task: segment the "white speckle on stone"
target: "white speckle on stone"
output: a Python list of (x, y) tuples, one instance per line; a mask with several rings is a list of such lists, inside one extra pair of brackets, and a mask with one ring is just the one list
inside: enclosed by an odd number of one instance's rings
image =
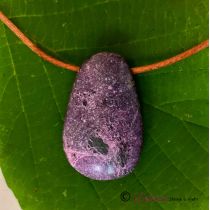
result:
[(108, 86), (108, 89), (111, 90), (112, 90), (112, 86)]
[(93, 165), (93, 170), (97, 172), (101, 172), (102, 168), (100, 165)]
[(109, 176), (110, 175), (114, 173), (114, 170), (112, 165), (108, 165), (108, 170), (107, 168), (108, 171)]

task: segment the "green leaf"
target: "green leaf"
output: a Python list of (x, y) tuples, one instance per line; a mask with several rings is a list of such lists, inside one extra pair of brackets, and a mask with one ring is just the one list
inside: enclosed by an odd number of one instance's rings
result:
[[(16, 38), (14, 34), (2, 24), (0, 24), (0, 165), (9, 186), (15, 194), (24, 210), (46, 210), (129, 209), (175, 210), (198, 209), (204, 210), (208, 209), (208, 49), (203, 51), (185, 60), (163, 69), (135, 76), (136, 84), (142, 111), (144, 127), (144, 145), (141, 155), (141, 159), (134, 172), (125, 178), (112, 181), (94, 181), (80, 175), (69, 165), (63, 151), (62, 140), (62, 131), (68, 100), (76, 74), (54, 66), (42, 60)], [(84, 1), (80, 0), (18, 0), (1, 0), (0, 7), (25, 34), (47, 52), (62, 60), (80, 65), (94, 53), (105, 50), (119, 53), (126, 58), (130, 66), (149, 64), (175, 55), (208, 38), (208, 0), (198, 0), (171, 1), (163, 0), (88, 0)], [(197, 198), (193, 201), (157, 201), (161, 196), (165, 198)], [(130, 201), (122, 202), (119, 195), (124, 191), (128, 191), (131, 196)], [(140, 203), (134, 201), (139, 195), (141, 199)], [(150, 197), (150, 201), (142, 200), (145, 196)], [(151, 197), (157, 200), (152, 202)]]

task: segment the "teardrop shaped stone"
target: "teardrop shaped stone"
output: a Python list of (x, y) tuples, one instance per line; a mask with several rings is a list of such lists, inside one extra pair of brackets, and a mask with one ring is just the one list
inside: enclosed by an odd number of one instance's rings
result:
[(128, 66), (122, 57), (113, 53), (102, 52), (94, 55), (83, 64), (77, 76), (70, 99), (64, 127), (63, 136), (64, 150), (71, 165), (79, 172), (85, 176), (97, 180), (110, 180), (119, 178), (124, 176), (131, 172), (138, 161), (142, 142), (142, 125), (137, 96), (131, 74)]

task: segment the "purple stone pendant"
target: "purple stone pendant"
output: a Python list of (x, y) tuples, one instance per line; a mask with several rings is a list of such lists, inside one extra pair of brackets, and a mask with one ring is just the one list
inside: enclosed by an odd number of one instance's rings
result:
[(92, 179), (99, 180), (113, 180), (124, 176), (130, 173), (134, 168), (138, 161), (140, 153), (140, 149), (142, 144), (142, 123), (137, 96), (131, 74), (128, 66), (122, 57), (113, 53), (102, 52), (94, 55), (83, 64), (77, 76), (70, 99), (63, 132), (63, 138), (64, 150), (70, 164), (81, 174)]

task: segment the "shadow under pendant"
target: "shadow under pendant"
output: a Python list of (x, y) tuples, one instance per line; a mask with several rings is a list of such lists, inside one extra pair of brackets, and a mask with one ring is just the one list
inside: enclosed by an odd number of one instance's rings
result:
[(102, 52), (94, 55), (82, 65), (79, 71), (70, 97), (63, 133), (63, 142), (64, 150), (70, 164), (81, 174), (92, 179), (99, 180), (110, 180), (122, 177), (130, 173), (134, 168), (138, 161), (142, 144), (142, 121), (140, 112), (140, 108), (131, 73), (127, 64), (120, 55), (106, 52)]

